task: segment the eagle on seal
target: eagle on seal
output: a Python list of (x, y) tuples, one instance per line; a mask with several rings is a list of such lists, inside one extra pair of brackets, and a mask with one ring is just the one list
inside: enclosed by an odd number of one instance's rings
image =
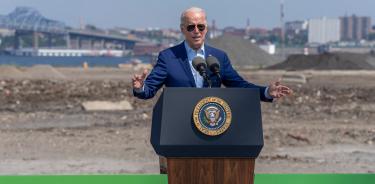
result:
[(206, 119), (208, 120), (210, 126), (213, 126), (211, 127), (218, 125), (218, 123), (220, 119), (220, 111), (217, 107), (213, 106), (211, 106), (209, 107), (204, 110)]

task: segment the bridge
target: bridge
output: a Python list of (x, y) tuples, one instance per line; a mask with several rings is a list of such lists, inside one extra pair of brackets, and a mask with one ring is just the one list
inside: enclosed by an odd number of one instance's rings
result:
[(35, 49), (39, 48), (39, 37), (42, 35), (48, 38), (48, 47), (53, 48), (52, 37), (55, 36), (63, 37), (66, 43), (65, 47), (68, 49), (114, 49), (129, 50), (133, 49), (135, 43), (140, 41), (140, 40), (122, 35), (117, 35), (104, 32), (97, 32), (90, 30), (82, 30), (69, 28), (62, 22), (46, 18), (43, 16), (35, 9), (27, 7), (17, 7), (14, 11), (4, 16), (0, 16), (0, 28), (15, 30), (15, 42), (14, 49), (18, 49), (23, 47), (23, 42), (22, 38), (26, 35), (32, 35), (33, 47)]
[[(134, 48), (135, 43), (140, 41), (138, 39), (125, 37), (125, 36), (106, 33), (102, 33), (85, 30), (81, 30), (77, 29), (76, 30), (72, 29), (67, 31), (67, 48), (76, 49), (86, 48), (89, 49), (112, 49), (112, 48), (124, 50), (130, 50)], [(83, 46), (86, 45), (86, 47)]]

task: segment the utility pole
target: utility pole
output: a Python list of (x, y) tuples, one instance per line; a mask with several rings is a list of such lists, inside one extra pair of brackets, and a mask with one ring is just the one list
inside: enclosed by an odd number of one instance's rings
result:
[(212, 25), (211, 38), (213, 38), (217, 37), (217, 33), (216, 22), (214, 18), (212, 21)]
[(281, 32), (280, 39), (281, 37), (280, 49), (280, 53), (282, 58), (284, 59), (285, 55), (284, 54), (285, 40), (285, 36), (284, 19), (284, 0), (280, 0), (280, 26)]
[(246, 30), (245, 28), (246, 33), (246, 37), (250, 38), (250, 18), (247, 18), (246, 25)]

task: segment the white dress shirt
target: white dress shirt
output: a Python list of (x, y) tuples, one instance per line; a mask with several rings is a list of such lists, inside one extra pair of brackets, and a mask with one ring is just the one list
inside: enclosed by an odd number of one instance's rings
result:
[(194, 77), (195, 83), (197, 88), (202, 88), (203, 86), (203, 77), (198, 73), (200, 72), (196, 71), (192, 64), (192, 62), (195, 57), (201, 57), (204, 59), (205, 59), (205, 55), (204, 44), (202, 44), (201, 48), (196, 51), (191, 48), (187, 43), (185, 40), (184, 43), (185, 46), (188, 59), (188, 63), (189, 62), (193, 77)]

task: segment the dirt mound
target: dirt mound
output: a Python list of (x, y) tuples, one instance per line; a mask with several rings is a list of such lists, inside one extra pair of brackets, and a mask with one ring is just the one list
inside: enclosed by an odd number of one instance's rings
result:
[(208, 44), (220, 49), (224, 50), (229, 56), (233, 65), (239, 67), (254, 67), (259, 68), (269, 66), (278, 63), (277, 59), (267, 53), (254, 44), (249, 41), (237, 36), (224, 35), (222, 36), (208, 40)]
[(49, 65), (35, 65), (32, 67), (27, 69), (27, 72), (31, 77), (41, 79), (65, 79), (66, 77), (61, 73), (53, 67)]
[(319, 55), (292, 55), (287, 58), (287, 60), (281, 63), (268, 67), (268, 69), (274, 69), (297, 70), (306, 70), (310, 69), (317, 70), (371, 70), (375, 69), (375, 67), (368, 62), (370, 56), (366, 54), (341, 53), (326, 53)]
[(14, 66), (0, 66), (0, 78), (22, 78), (26, 76), (26, 74), (21, 70)]

